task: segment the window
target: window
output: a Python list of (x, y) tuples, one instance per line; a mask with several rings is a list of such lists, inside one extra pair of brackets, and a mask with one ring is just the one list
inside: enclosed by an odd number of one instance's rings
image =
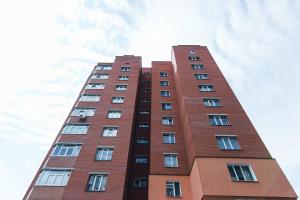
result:
[(178, 165), (177, 154), (164, 154), (164, 166), (167, 167), (178, 167)]
[(175, 134), (173, 133), (163, 133), (163, 143), (166, 144), (175, 144)]
[(136, 139), (136, 143), (139, 144), (148, 144), (149, 143), (149, 139), (145, 137), (140, 137)]
[(128, 81), (129, 80), (129, 76), (119, 76), (119, 80), (124, 81)]
[(167, 77), (168, 75), (168, 73), (166, 72), (160, 72), (160, 77)]
[(78, 156), (79, 152), (80, 152), (81, 146), (80, 144), (56, 144), (52, 152), (52, 156), (71, 156), (75, 157)]
[(160, 96), (165, 97), (170, 97), (170, 91), (160, 91)]
[(150, 92), (150, 88), (141, 88), (141, 92), (147, 93)]
[(109, 78), (109, 74), (93, 74), (91, 77), (91, 79), (108, 79)]
[(75, 108), (72, 113), (71, 116), (79, 116), (83, 115), (88, 116), (94, 116), (96, 109), (94, 108)]
[(221, 106), (220, 103), (220, 99), (210, 98), (205, 98), (204, 100), (203, 98), (204, 105), (208, 107), (216, 107)]
[(150, 85), (151, 81), (149, 80), (144, 80), (141, 82), (145, 85)]
[(228, 120), (227, 115), (209, 115), (210, 123), (211, 125), (216, 126), (223, 126), (230, 125)]
[(148, 98), (141, 98), (141, 101), (139, 102), (146, 103), (150, 102), (150, 99)]
[(170, 103), (161, 103), (161, 109), (164, 110), (171, 110), (172, 108), (172, 104)]
[(41, 173), (36, 183), (36, 185), (47, 186), (66, 186), (68, 181), (71, 174), (71, 170), (65, 169), (44, 169)]
[(117, 136), (118, 128), (119, 127), (104, 127), (102, 132), (102, 136), (105, 137), (115, 137)]
[(98, 65), (97, 67), (96, 65), (96, 70), (111, 70), (112, 69), (112, 65)]
[(89, 83), (86, 87), (85, 89), (104, 89), (105, 88), (105, 84), (101, 83)]
[(117, 110), (110, 110), (109, 112), (108, 110), (107, 118), (120, 118), (121, 116), (121, 111)]
[(105, 189), (107, 182), (107, 174), (90, 174), (88, 182), (87, 189), (89, 191), (97, 192), (98, 191), (105, 191)]
[(200, 59), (200, 57), (198, 56), (189, 56), (188, 59), (192, 61), (199, 61)]
[(84, 124), (68, 124), (66, 125), (65, 125), (63, 129), (62, 134), (86, 134), (88, 130), (89, 126), (90, 125)]
[(143, 115), (149, 115), (150, 113), (151, 112), (147, 109), (142, 109), (142, 111), (141, 109), (139, 113)]
[(79, 101), (92, 102), (96, 102), (100, 101), (100, 95), (95, 95), (85, 94), (81, 96), (79, 100)]
[(127, 90), (127, 85), (116, 85), (116, 86), (115, 90), (118, 91), (123, 91)]
[(152, 74), (150, 72), (144, 72), (143, 75), (148, 77)]
[(239, 143), (238, 145), (237, 137), (235, 136), (216, 136), (218, 145), (220, 149), (225, 150), (239, 150), (240, 148)]
[(227, 166), (231, 177), (232, 179), (232, 181), (257, 181), (257, 180), (252, 169), (250, 165), (240, 164), (228, 164)]
[(178, 182), (171, 181), (167, 181), (166, 184), (166, 195), (169, 197), (179, 197), (181, 196), (180, 183)]
[(213, 85), (198, 85), (200, 91), (203, 92), (209, 92), (213, 91)]
[(148, 128), (149, 127), (149, 123), (145, 122), (140, 122), (142, 123), (139, 123), (138, 127), (141, 128)]
[(105, 161), (112, 160), (113, 148), (107, 147), (99, 147), (98, 149), (97, 147), (96, 157), (95, 155), (95, 160), (101, 161)]
[(148, 162), (148, 156), (144, 155), (136, 155), (135, 158), (135, 163), (138, 164), (147, 164)]
[(169, 86), (169, 81), (160, 81), (160, 86)]
[(162, 124), (165, 125), (173, 125), (174, 124), (173, 117), (162, 117)]
[(143, 177), (144, 178), (135, 178), (133, 182), (133, 187), (135, 187), (142, 188), (147, 187), (147, 179)]
[(203, 80), (208, 79), (208, 74), (194, 74), (194, 77), (198, 80)]
[(123, 66), (125, 67), (121, 67), (121, 71), (124, 72), (130, 72), (131, 71), (131, 67), (129, 67)]
[(112, 103), (116, 104), (120, 104), (124, 103), (124, 97), (113, 97), (112, 99)]
[(204, 65), (200, 64), (193, 64), (191, 65), (193, 70), (199, 70), (204, 69)]

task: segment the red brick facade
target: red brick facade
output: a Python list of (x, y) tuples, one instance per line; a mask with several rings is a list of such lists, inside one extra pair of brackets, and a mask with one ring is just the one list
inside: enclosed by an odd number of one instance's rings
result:
[[(183, 200), (256, 199), (297, 199), (296, 195), (277, 163), (271, 156), (256, 131), (206, 47), (197, 45), (181, 45), (173, 47), (171, 61), (152, 61), (152, 68), (142, 68), (141, 57), (128, 55), (116, 57), (114, 63), (98, 63), (88, 78), (64, 124), (27, 191), (23, 199), (64, 199), (143, 200), (160, 200), (178, 197)], [(74, 126), (79, 125), (85, 125), (89, 127), (85, 134), (66, 134), (66, 125)], [(82, 94), (89, 95), (101, 95), (100, 101), (80, 101)], [(73, 144), (80, 145), (79, 155), (69, 156), (68, 152)], [(117, 134), (109, 137), (103, 136), (103, 130), (109, 126), (111, 131), (117, 129)], [(91, 109), (82, 115), (81, 111), (77, 116), (71, 116), (75, 108)], [(207, 99), (217, 99), (220, 106), (207, 106)], [(123, 98), (124, 103), (112, 103), (112, 97)], [(234, 149), (234, 143), (225, 138), (234, 138), (240, 148)], [(116, 116), (121, 112), (120, 118), (108, 118), (108, 111), (113, 111), (110, 116)], [(230, 149), (224, 149), (225, 140), (230, 142)], [(95, 109), (94, 115), (85, 117), (90, 110)], [(99, 84), (106, 84), (103, 89), (94, 89)], [(229, 172), (229, 166), (234, 164), (242, 167), (236, 167)], [(211, 91), (200, 91), (200, 87), (205, 90), (209, 90), (210, 86), (214, 87)], [(94, 84), (91, 89), (86, 89), (87, 84)], [(202, 65), (193, 70), (192, 64)], [(64, 144), (69, 150), (61, 150)], [(217, 137), (226, 137), (221, 140), (217, 140)], [(107, 152), (112, 152), (110, 159)], [(251, 181), (249, 173), (254, 177)], [(116, 87), (122, 90), (117, 91)], [(244, 179), (249, 181), (240, 181)], [(98, 78), (103, 75), (102, 79)]]

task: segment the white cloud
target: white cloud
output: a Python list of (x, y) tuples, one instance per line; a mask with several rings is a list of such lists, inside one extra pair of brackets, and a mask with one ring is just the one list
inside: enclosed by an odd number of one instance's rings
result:
[(27, 153), (18, 162), (26, 160), (24, 181), (18, 185), (19, 192), (1, 191), (3, 198), (20, 199), (27, 188), (37, 168), (61, 126), (93, 65), (98, 61), (112, 61), (115, 55), (132, 54), (143, 56), (143, 66), (150, 66), (151, 60), (170, 60), (171, 46), (181, 44), (194, 44), (207, 45), (215, 59), (272, 155), (276, 158), (296, 190), (300, 193), (299, 177), (297, 171), (300, 165), (299, 157), (291, 157), (299, 150), (297, 130), (300, 96), (298, 91), (300, 87), (299, 47), (300, 24), (299, 20), (300, 6), (299, 1), (221, 1), (176, 0), (168, 1), (155, 0), (143, 1), (104, 1), (90, 0), (40, 1), (36, 0), (22, 1), (12, 1), (0, 2), (0, 22), (1, 26), (0, 47), (1, 56), (0, 65), (0, 89), (2, 93), (0, 97), (0, 141), (6, 144), (0, 147), (0, 152), (7, 152), (7, 156), (0, 160), (0, 173), (14, 174), (10, 179), (6, 178), (5, 182), (0, 182), (0, 188), (5, 188), (4, 185), (15, 185), (18, 179), (15, 166), (19, 159), (11, 159), (25, 148)]

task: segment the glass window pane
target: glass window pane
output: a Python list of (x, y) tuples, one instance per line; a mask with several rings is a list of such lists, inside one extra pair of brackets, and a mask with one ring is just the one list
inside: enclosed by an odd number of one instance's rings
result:
[(251, 181), (255, 180), (254, 179), (249, 168), (249, 166), (241, 166), (243, 172), (245, 176), (246, 180)]
[(234, 169), (232, 165), (229, 165), (228, 168), (230, 175), (232, 179), (232, 180), (237, 181), (238, 180), (235, 174)]
[(225, 144), (225, 148), (228, 149), (232, 149), (231, 144), (230, 146), (229, 138), (227, 137), (222, 137), (223, 141)]
[(235, 137), (230, 137), (230, 141), (233, 148), (234, 149), (240, 149), (239, 145), (237, 141), (237, 138)]
[(220, 149), (225, 149), (224, 143), (223, 142), (222, 137), (217, 137), (217, 142)]
[(175, 190), (175, 196), (178, 196), (176, 197), (180, 196), (180, 187), (179, 182), (174, 182)]
[(234, 166), (235, 171), (237, 175), (239, 181), (240, 180), (241, 182), (241, 180), (245, 180), (242, 172), (240, 166)]

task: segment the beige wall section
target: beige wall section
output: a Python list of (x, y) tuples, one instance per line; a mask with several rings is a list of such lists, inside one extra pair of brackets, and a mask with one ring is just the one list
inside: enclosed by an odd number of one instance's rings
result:
[(192, 200), (193, 198), (191, 194), (191, 191), (190, 180), (189, 176), (174, 176), (154, 175), (149, 175), (149, 187), (148, 199), (151, 200), (165, 200), (176, 199), (178, 198), (168, 197), (166, 195), (166, 181), (176, 181), (180, 182), (181, 190), (182, 197), (178, 199), (183, 200)]
[[(192, 194), (193, 192), (194, 199), (201, 199), (202, 192), (204, 195), (221, 196), (226, 196), (271, 197), (291, 197), (296, 199), (296, 195), (284, 174), (275, 160), (271, 159), (248, 159), (226, 158), (196, 158), (194, 162), (191, 174)], [(256, 182), (232, 182), (227, 166), (227, 163), (233, 163), (250, 164), (258, 181)], [(201, 181), (201, 187), (197, 188), (195, 186), (199, 185)], [(201, 180), (197, 182), (197, 178)]]

